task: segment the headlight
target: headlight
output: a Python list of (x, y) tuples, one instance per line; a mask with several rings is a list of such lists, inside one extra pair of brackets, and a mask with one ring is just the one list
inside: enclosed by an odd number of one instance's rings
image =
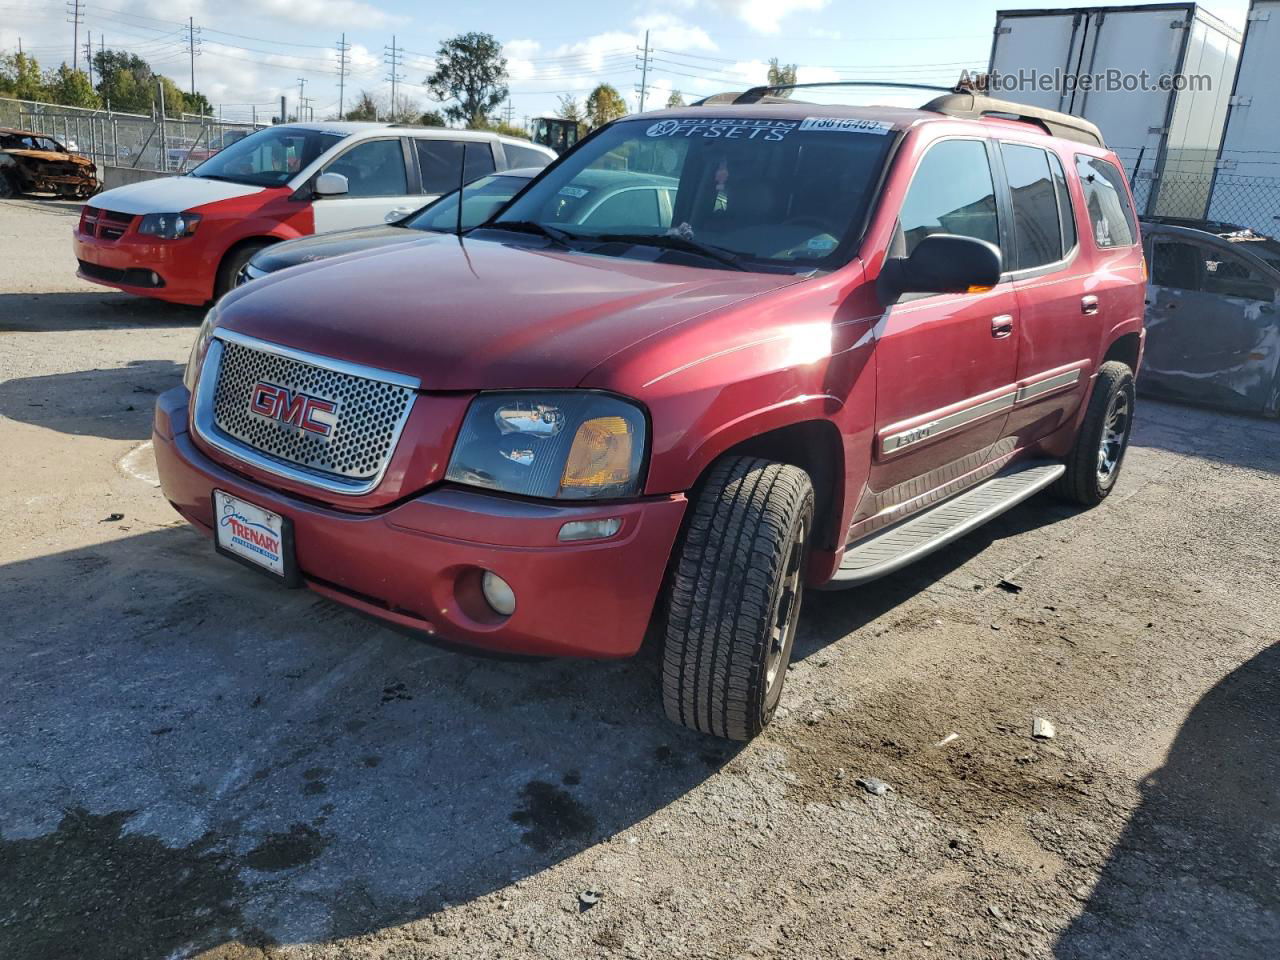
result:
[(163, 239), (175, 239), (192, 235), (203, 218), (200, 214), (186, 213), (161, 213), (143, 215), (138, 227), (138, 234), (153, 235)]
[(183, 382), (188, 391), (194, 394), (200, 370), (211, 339), (217, 315), (216, 307), (208, 311), (198, 331), (196, 339), (192, 347), (184, 373)]
[(636, 495), (642, 487), (641, 468), (645, 452), (646, 426), (644, 413), (638, 406), (614, 396), (584, 391), (487, 393), (477, 396), (468, 410), (445, 477), (450, 481), (534, 497), (570, 499), (616, 498)]

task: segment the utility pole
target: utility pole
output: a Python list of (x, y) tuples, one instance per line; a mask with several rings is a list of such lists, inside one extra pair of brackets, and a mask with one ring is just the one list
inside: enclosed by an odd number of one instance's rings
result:
[(391, 95), (390, 118), (394, 123), (397, 111), (397, 86), (399, 81), (404, 79), (404, 75), (398, 72), (401, 65), (403, 55), (401, 49), (397, 47), (396, 36), (393, 35), (391, 47), (384, 49), (384, 61), (389, 69), (388, 79), (391, 85)]
[(81, 0), (66, 0), (66, 11), (68, 15), (68, 20), (73, 26), (73, 70), (78, 70), (78, 54), (79, 50), (78, 33), (79, 26), (83, 23), (83, 16)]
[(641, 56), (637, 58), (637, 67), (642, 73), (641, 83), (638, 89), (639, 97), (639, 112), (644, 112), (647, 92), (647, 73), (651, 58), (650, 37), (650, 30), (645, 30), (644, 48), (636, 48), (641, 51)]
[(339, 106), (338, 117), (340, 121), (345, 115), (344, 95), (345, 89), (345, 80), (349, 72), (349, 67), (347, 58), (350, 45), (345, 40), (345, 33), (343, 33), (337, 47), (339, 54), (339, 66), (338, 70), (339, 84)]
[(87, 35), (86, 43), (84, 48), (85, 52), (87, 68), (90, 85), (93, 86), (93, 70), (91, 30)]
[(303, 119), (303, 107), (305, 103), (305, 98), (304, 94), (306, 81), (304, 77), (299, 77), (299, 90), (298, 107), (296, 119), (300, 123)]
[(197, 48), (200, 41), (198, 40), (199, 28), (194, 28), (193, 17), (189, 17), (188, 30), (188, 39), (190, 62), (190, 91), (193, 98), (196, 92), (194, 66), (195, 57), (201, 53)]
[(514, 117), (514, 107), (509, 97), (508, 97), (504, 112), (505, 118), (505, 122), (508, 126), (512, 125)]

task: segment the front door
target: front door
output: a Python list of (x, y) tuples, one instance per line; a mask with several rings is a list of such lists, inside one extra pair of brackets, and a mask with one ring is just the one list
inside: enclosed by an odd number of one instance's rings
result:
[(1170, 234), (1156, 233), (1153, 242), (1147, 312), (1147, 340), (1142, 375), (1143, 383), (1183, 399), (1250, 412), (1276, 413), (1280, 351), (1280, 316), (1277, 312), (1274, 284), (1264, 271), (1230, 249), (1225, 243), (1220, 247)]
[[(901, 515), (964, 487), (989, 472), (988, 463), (1004, 454), (1005, 427), (1014, 396), (1018, 341), (1014, 334), (1017, 308), (1013, 284), (1004, 280), (988, 292), (955, 295), (907, 295), (887, 310), (875, 350), (877, 369), (876, 433), (869, 487), (871, 502), (858, 511), (865, 516), (894, 511)], [(909, 255), (922, 238), (937, 232), (969, 236), (999, 244), (1001, 236), (992, 169), (983, 139), (950, 139), (933, 144), (921, 160), (900, 210), (896, 255)]]
[(331, 160), (321, 172), (342, 174), (348, 181), (348, 192), (344, 195), (317, 198), (313, 204), (316, 233), (384, 223), (387, 213), (399, 209), (411, 211), (424, 203), (421, 193), (411, 192), (403, 143), (399, 137), (363, 141), (352, 146)]

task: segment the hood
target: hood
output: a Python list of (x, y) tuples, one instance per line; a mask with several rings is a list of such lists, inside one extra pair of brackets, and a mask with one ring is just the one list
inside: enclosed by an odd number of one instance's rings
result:
[(91, 161), (86, 157), (75, 154), (63, 153), (55, 151), (12, 149), (5, 149), (0, 152), (13, 156), (30, 158), (43, 162), (66, 162), (85, 167), (92, 166)]
[(92, 202), (92, 206), (126, 214), (171, 213), (187, 211), (203, 205), (262, 192), (264, 187), (219, 181), (190, 176), (174, 176), (144, 181), (115, 188), (97, 195)]
[(479, 240), (459, 244), (452, 236), (431, 238), (373, 253), (299, 267), (241, 288), (221, 303), (219, 325), (245, 334), (325, 356), (418, 377), (427, 391), (573, 387), (611, 355), (654, 333), (697, 316), (798, 282), (802, 277), (681, 266)]
[(434, 234), (407, 228), (387, 225), (370, 226), (307, 236), (270, 245), (255, 255), (251, 262), (253, 267), (268, 273), (304, 263), (396, 244), (418, 241)]

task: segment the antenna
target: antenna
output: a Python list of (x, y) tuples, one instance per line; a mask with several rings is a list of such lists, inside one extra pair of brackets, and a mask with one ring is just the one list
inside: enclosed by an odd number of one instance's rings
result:
[(463, 242), (462, 227), (463, 221), (462, 217), (463, 197), (466, 182), (465, 177), (467, 144), (464, 140), (462, 143), (462, 156), (460, 168), (457, 204), (456, 227), (456, 233), (458, 237), (460, 246)]

